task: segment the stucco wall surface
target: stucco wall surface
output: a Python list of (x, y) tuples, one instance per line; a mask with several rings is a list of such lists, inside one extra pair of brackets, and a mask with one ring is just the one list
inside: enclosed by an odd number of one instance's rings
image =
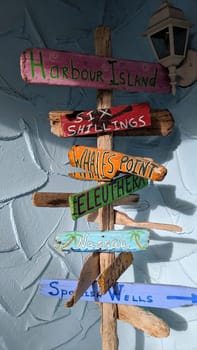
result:
[[(1, 0), (0, 25), (0, 165), (0, 350), (97, 350), (101, 349), (100, 326), (100, 308), (94, 303), (79, 302), (73, 309), (65, 309), (61, 301), (40, 296), (38, 288), (40, 279), (78, 278), (86, 253), (73, 253), (65, 255), (56, 251), (53, 247), (55, 235), (66, 230), (88, 230), (92, 227), (82, 218), (75, 222), (71, 218), (69, 208), (50, 209), (33, 207), (31, 201), (32, 194), (37, 190), (52, 192), (77, 192), (90, 188), (93, 184), (72, 179), (67, 176), (70, 169), (67, 152), (73, 144), (96, 146), (96, 138), (78, 138), (61, 139), (51, 134), (47, 113), (51, 110), (84, 110), (96, 108), (96, 89), (32, 85), (24, 82), (20, 74), (19, 58), (22, 52), (29, 47), (38, 47), (94, 54), (94, 30), (99, 25), (111, 26), (113, 56), (135, 60), (156, 61), (146, 39), (142, 34), (147, 27), (149, 18), (162, 3), (158, 0), (121, 0), (107, 1), (75, 0), (5, 0)], [(183, 227), (183, 234), (155, 230), (151, 231), (150, 248), (139, 255), (135, 254), (134, 264), (121, 276), (122, 281), (131, 281), (197, 286), (196, 266), (197, 262), (196, 228), (197, 214), (197, 168), (196, 163), (197, 141), (197, 128), (196, 107), (197, 85), (186, 88), (178, 88), (175, 97), (170, 94), (158, 94), (117, 92), (113, 92), (113, 105), (121, 105), (148, 101), (153, 109), (169, 109), (175, 119), (175, 128), (168, 137), (118, 137), (114, 139), (114, 150), (134, 155), (151, 157), (168, 168), (168, 173), (163, 182), (151, 184), (140, 192), (140, 201), (136, 206), (122, 209), (136, 220), (177, 224)], [(118, 321), (119, 350), (196, 350), (197, 308), (193, 306), (169, 310), (155, 309), (153, 312), (163, 318), (171, 328), (171, 336), (164, 339), (153, 338), (135, 330), (131, 325)], [(197, 50), (197, 2), (193, 0), (183, 1), (174, 0), (173, 5), (181, 8), (192, 23), (189, 46)]]

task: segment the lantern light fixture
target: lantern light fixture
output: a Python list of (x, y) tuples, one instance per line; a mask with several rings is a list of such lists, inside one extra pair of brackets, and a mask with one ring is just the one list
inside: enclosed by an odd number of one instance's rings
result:
[(148, 27), (144, 35), (147, 36), (154, 53), (159, 63), (168, 68), (171, 87), (174, 96), (176, 93), (176, 84), (183, 87), (191, 85), (197, 78), (197, 52), (192, 50), (187, 50), (189, 34), (189, 30), (191, 26), (190, 22), (186, 20), (182, 10), (173, 6), (167, 1), (165, 0), (157, 11), (151, 16)]

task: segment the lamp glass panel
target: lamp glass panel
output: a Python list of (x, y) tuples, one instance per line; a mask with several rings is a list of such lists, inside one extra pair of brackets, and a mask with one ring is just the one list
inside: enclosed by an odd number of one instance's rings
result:
[(152, 43), (157, 54), (159, 59), (161, 59), (170, 55), (170, 42), (169, 33), (169, 29), (167, 26), (166, 28), (152, 35), (151, 36)]
[(173, 27), (174, 41), (174, 46), (175, 54), (178, 55), (184, 55), (185, 43), (186, 45), (187, 29), (185, 28), (177, 27)]

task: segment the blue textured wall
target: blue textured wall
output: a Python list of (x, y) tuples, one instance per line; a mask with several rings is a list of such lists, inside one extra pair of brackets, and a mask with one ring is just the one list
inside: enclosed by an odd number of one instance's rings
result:
[[(83, 0), (19, 0), (1, 0), (0, 23), (0, 161), (0, 301), (0, 350), (84, 350), (101, 349), (100, 332), (100, 311), (97, 305), (80, 302), (72, 309), (65, 309), (62, 303), (39, 296), (38, 287), (40, 278), (78, 278), (86, 254), (75, 253), (67, 255), (56, 252), (53, 248), (53, 240), (56, 234), (65, 231), (90, 229), (83, 218), (74, 223), (71, 219), (69, 209), (34, 208), (31, 203), (32, 193), (38, 190), (57, 192), (82, 191), (93, 184), (70, 179), (67, 175), (69, 168), (67, 152), (72, 144), (85, 144), (96, 146), (96, 139), (60, 139), (51, 134), (48, 119), (48, 111), (66, 109), (81, 110), (95, 107), (96, 91), (92, 89), (31, 85), (24, 82), (20, 77), (19, 56), (27, 47), (43, 47), (94, 54), (94, 29), (99, 25), (107, 25), (111, 27), (113, 56), (137, 60), (154, 61), (153, 54), (146, 39), (142, 35), (148, 24), (149, 17), (160, 5), (162, 1), (128, 0), (99, 1)], [(176, 97), (170, 95), (118, 92), (113, 92), (113, 105), (148, 101), (153, 109), (169, 109), (173, 115), (176, 125), (172, 134), (167, 137), (116, 138), (113, 149), (130, 154), (151, 157), (168, 168), (168, 174), (161, 184), (152, 184), (142, 191), (139, 204), (135, 207), (127, 209), (127, 213), (139, 221), (145, 220), (177, 224), (183, 226), (183, 235), (157, 230), (151, 232), (151, 247), (139, 257), (136, 252), (134, 264), (120, 279), (129, 281), (163, 283), (196, 286), (197, 282), (196, 268), (197, 256), (196, 236), (197, 168), (195, 163), (197, 147), (197, 127), (196, 104), (197, 84), (185, 89), (178, 88)], [(189, 307), (173, 310), (153, 310), (171, 326), (171, 337), (161, 340), (147, 336), (125, 323), (118, 322), (119, 350), (142, 350), (197, 349), (196, 331), (197, 323), (197, 307)], [(197, 49), (197, 22), (196, 18), (197, 4), (195, 0), (182, 1), (175, 0), (172, 4), (183, 9), (187, 18), (193, 23), (190, 39), (190, 46)]]

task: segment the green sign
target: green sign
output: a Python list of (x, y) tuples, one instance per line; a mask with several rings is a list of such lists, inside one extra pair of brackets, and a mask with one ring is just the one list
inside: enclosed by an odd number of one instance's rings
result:
[(85, 215), (107, 205), (111, 204), (111, 203), (127, 196), (139, 190), (148, 185), (148, 180), (144, 178), (134, 175), (125, 175), (114, 180), (108, 183), (98, 186), (94, 187), (89, 190), (72, 195), (69, 196), (69, 203), (71, 211), (72, 218), (75, 220), (80, 217)]

